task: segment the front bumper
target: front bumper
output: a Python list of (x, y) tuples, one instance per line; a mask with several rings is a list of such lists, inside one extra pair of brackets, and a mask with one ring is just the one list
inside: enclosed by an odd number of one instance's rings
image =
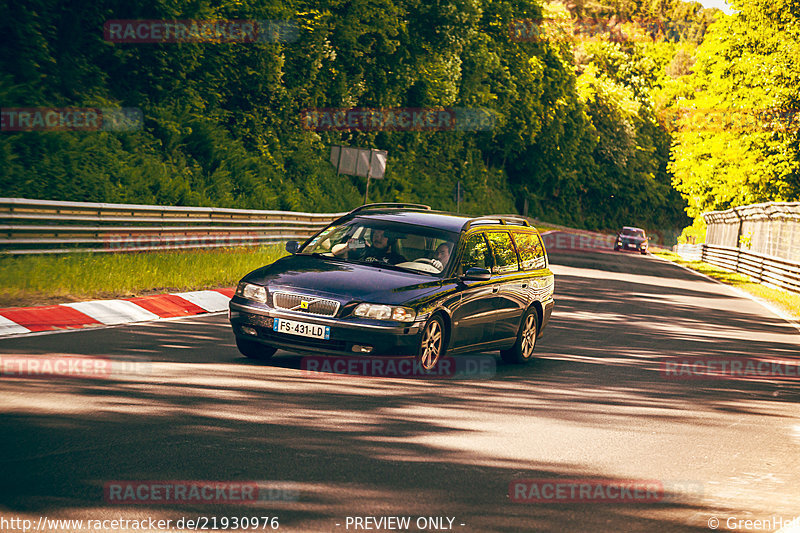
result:
[(645, 243), (632, 241), (623, 241), (615, 244), (615, 248), (624, 250), (629, 251), (636, 251), (638, 252), (647, 250), (649, 244)]
[[(376, 324), (372, 321), (350, 318), (343, 319), (331, 317), (325, 317), (298, 312), (291, 312), (239, 302), (232, 300), (229, 305), (229, 317), (234, 333), (238, 337), (289, 351), (336, 355), (417, 355), (423, 322), (418, 321), (408, 325)], [(275, 318), (291, 320), (330, 327), (329, 339), (317, 339), (273, 331), (273, 322)], [(370, 352), (364, 352), (361, 347), (371, 347)]]

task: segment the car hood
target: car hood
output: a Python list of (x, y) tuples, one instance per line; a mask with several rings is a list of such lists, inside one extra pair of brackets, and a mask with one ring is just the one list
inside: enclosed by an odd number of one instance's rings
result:
[(250, 273), (241, 281), (267, 286), (272, 290), (286, 290), (300, 293), (327, 296), (344, 303), (351, 301), (367, 301), (399, 305), (417, 299), (441, 286), (443, 282), (438, 278), (427, 275), (394, 270), (390, 268), (358, 264), (315, 256), (301, 255), (290, 255)]

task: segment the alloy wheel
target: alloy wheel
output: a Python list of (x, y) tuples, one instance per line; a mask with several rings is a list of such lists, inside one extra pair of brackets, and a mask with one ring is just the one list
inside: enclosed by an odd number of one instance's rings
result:
[(432, 319), (426, 326), (424, 332), (420, 350), (419, 359), (420, 363), (426, 370), (430, 370), (434, 368), (438, 361), (442, 351), (443, 339), (443, 331), (441, 323), (439, 319)]

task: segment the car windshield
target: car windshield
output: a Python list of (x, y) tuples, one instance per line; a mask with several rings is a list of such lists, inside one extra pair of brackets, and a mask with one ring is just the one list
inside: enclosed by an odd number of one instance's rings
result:
[(622, 233), (622, 235), (636, 237), (645, 238), (645, 234), (643, 230), (634, 228), (623, 228)]
[(333, 257), (350, 262), (367, 263), (377, 266), (390, 265), (405, 269), (439, 276), (446, 270), (452, 257), (458, 234), (431, 228), (388, 221), (356, 217), (340, 224), (330, 226), (318, 234), (298, 252), (302, 254), (318, 254), (328, 257)]

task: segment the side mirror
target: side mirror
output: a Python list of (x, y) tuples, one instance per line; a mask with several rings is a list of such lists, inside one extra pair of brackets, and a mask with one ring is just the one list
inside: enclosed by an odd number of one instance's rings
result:
[(292, 254), (294, 254), (299, 250), (300, 246), (299, 242), (294, 240), (292, 240), (287, 242), (285, 247), (286, 251)]
[(467, 270), (460, 278), (464, 281), (487, 281), (491, 279), (491, 273), (489, 270), (484, 268), (472, 267)]

